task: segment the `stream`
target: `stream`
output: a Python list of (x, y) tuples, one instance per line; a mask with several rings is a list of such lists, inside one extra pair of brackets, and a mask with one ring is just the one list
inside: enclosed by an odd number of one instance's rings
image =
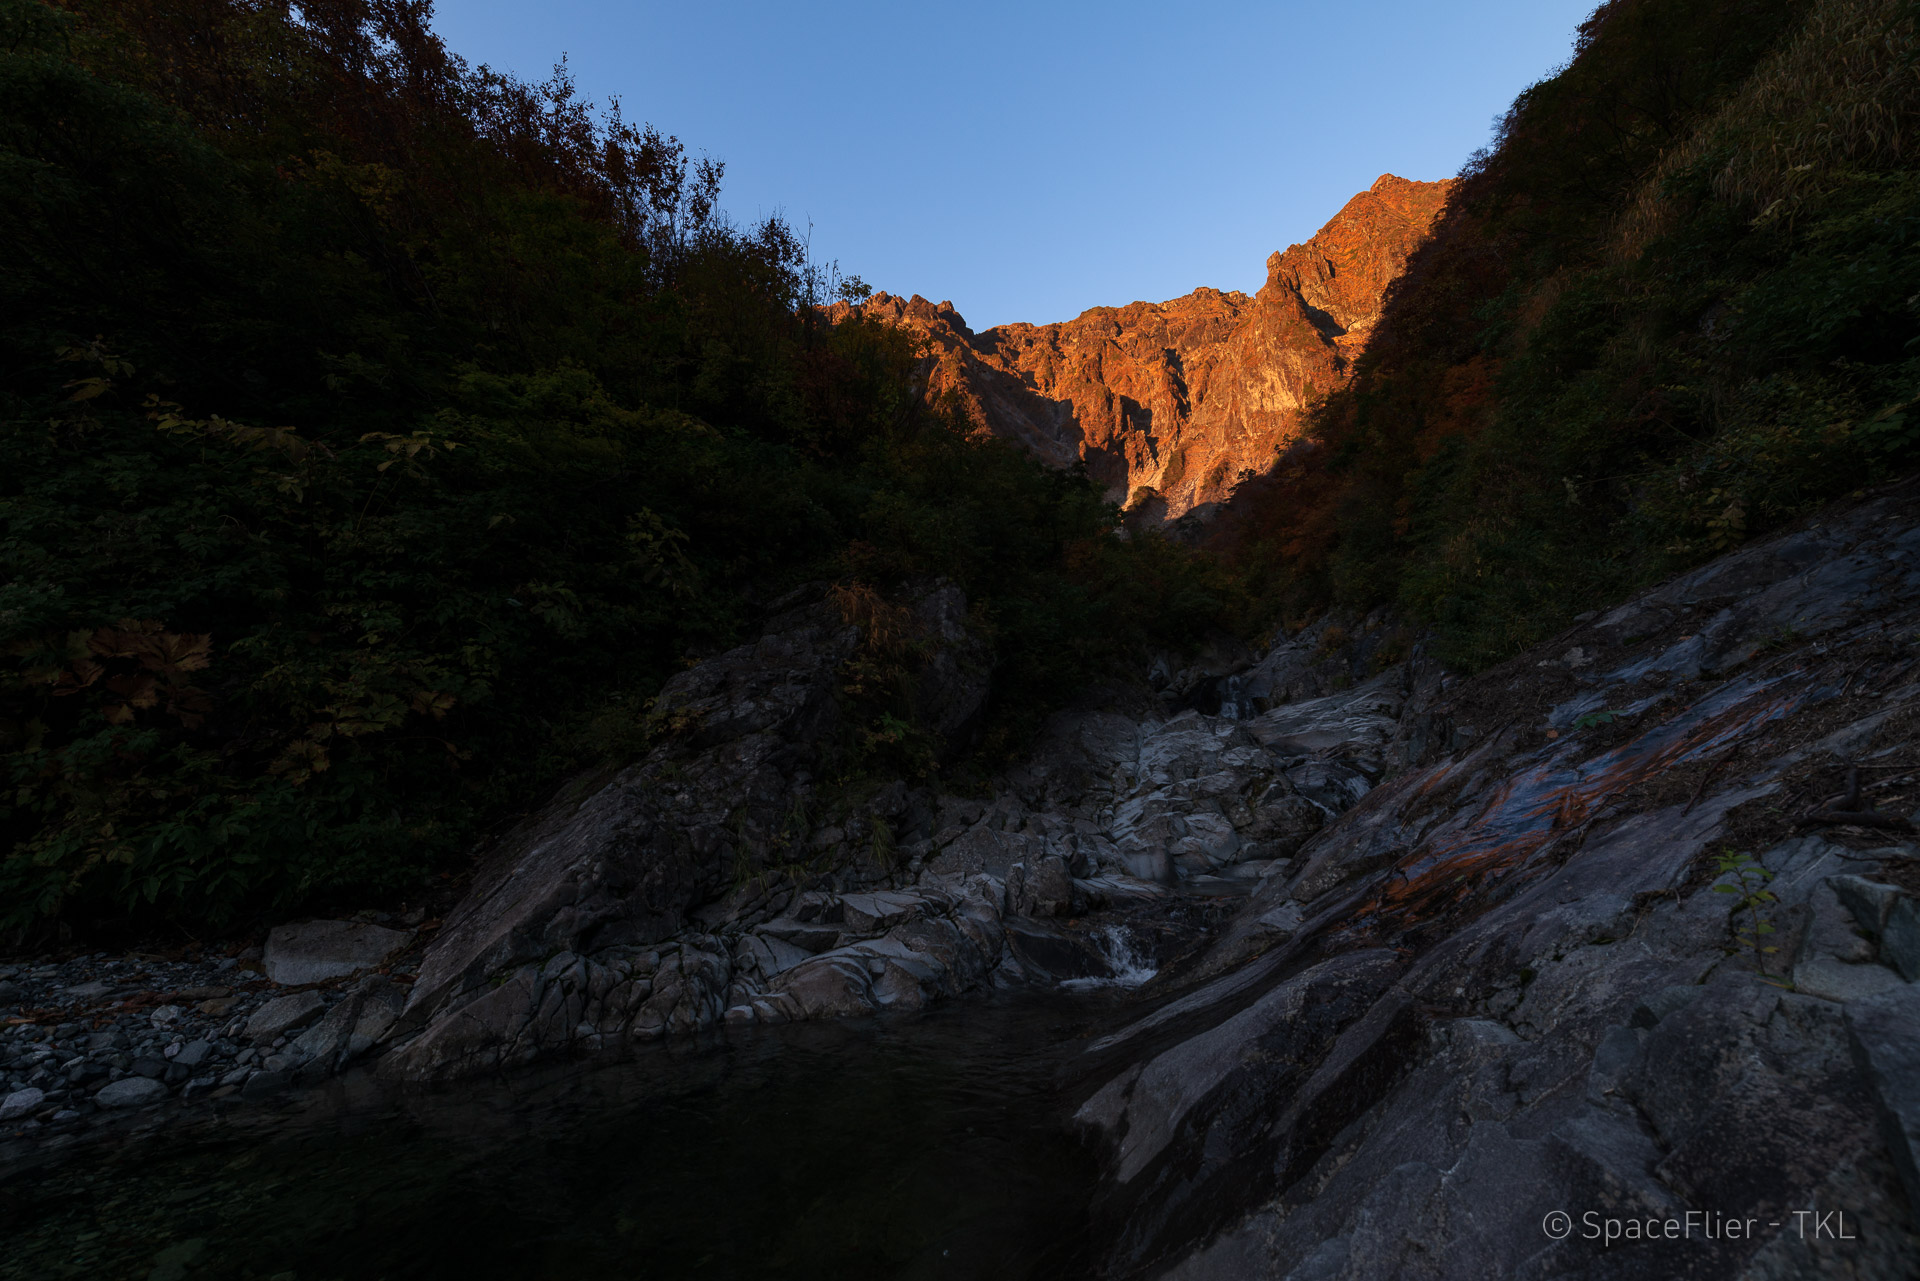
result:
[(138, 1132), (108, 1132), (0, 1169), (0, 1278), (254, 1278), (277, 1281), (514, 1277), (594, 1281), (599, 1278), (1071, 1278), (1088, 1274), (1087, 1207), (1098, 1170), (1091, 1154), (1063, 1124), (1068, 1107), (1062, 1067), (1084, 1043), (1139, 1008), (1112, 991), (1002, 993), (907, 1016), (740, 1029), (547, 1065), (431, 1090), (388, 1086), (360, 1071), (276, 1104), (191, 1112)]

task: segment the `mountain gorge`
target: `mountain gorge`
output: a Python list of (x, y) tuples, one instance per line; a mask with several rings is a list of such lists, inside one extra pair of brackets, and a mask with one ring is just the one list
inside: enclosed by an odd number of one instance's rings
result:
[(1015, 323), (974, 333), (950, 303), (880, 293), (859, 304), (837, 304), (832, 316), (873, 315), (910, 332), (927, 344), (921, 383), (930, 400), (950, 399), (993, 434), (1011, 440), (1055, 468), (1082, 464), (1106, 497), (1149, 523), (1208, 513), (1246, 477), (1267, 472), (1281, 449), (1298, 436), (1311, 403), (1344, 383), (1381, 310), (1388, 286), (1427, 233), (1453, 184), (1384, 176), (1353, 198), (1313, 238), (1268, 257), (1266, 283), (1253, 295), (1204, 287), (1172, 301), (1092, 308), (1071, 321), (1046, 324)]
[(829, 279), (781, 219), (739, 227), (718, 211), (719, 166), (572, 93), (469, 67), (432, 36), (422, 0), (248, 6), (224, 0), (0, 0), (0, 172), (0, 354), (0, 1241), (0, 1278), (458, 1274), (1371, 1281), (1375, 1278), (1912, 1278), (1920, 1246), (1920, 475), (1920, 9), (1910, 0), (1606, 0), (1452, 181), (1376, 180), (1308, 241), (1270, 257), (1265, 285), (973, 332), (950, 304), (884, 294), (817, 307)]

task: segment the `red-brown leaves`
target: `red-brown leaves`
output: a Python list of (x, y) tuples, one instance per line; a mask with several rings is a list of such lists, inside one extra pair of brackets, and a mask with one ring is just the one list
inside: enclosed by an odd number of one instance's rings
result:
[(46, 675), (56, 698), (96, 690), (106, 695), (98, 705), (103, 716), (115, 726), (133, 723), (136, 712), (160, 707), (184, 727), (197, 728), (213, 706), (210, 694), (187, 683), (187, 673), (206, 669), (211, 663), (211, 634), (172, 633), (156, 620), (122, 620), (111, 626), (68, 636), (69, 665)]

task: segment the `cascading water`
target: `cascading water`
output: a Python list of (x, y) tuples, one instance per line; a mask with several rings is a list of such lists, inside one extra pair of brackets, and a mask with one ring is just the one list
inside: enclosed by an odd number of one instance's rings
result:
[(1104, 924), (1091, 939), (1107, 961), (1110, 972), (1107, 976), (1068, 980), (1061, 985), (1070, 989), (1079, 989), (1115, 987), (1129, 989), (1141, 986), (1157, 974), (1157, 968), (1150, 958), (1136, 948), (1132, 934), (1123, 923)]
[(1245, 719), (1250, 708), (1246, 704), (1243, 691), (1242, 678), (1237, 674), (1225, 678), (1220, 685), (1221, 695), (1219, 714), (1223, 719), (1236, 720)]

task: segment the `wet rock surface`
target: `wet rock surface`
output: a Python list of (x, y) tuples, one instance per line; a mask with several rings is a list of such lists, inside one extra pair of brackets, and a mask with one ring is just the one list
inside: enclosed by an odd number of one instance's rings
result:
[[(761, 640), (695, 667), (665, 687), (658, 706), (683, 727), (645, 760), (582, 798), (565, 800), (503, 846), (428, 950), (380, 1070), (405, 1080), (455, 1077), (569, 1048), (588, 1049), (715, 1026), (916, 1010), (936, 1000), (1027, 983), (1138, 983), (1195, 934), (1163, 927), (1195, 898), (1232, 899), (1285, 872), (1302, 844), (1373, 786), (1409, 675), (1398, 667), (1359, 687), (1242, 720), (1148, 699), (1135, 716), (1096, 707), (1055, 715), (1033, 754), (977, 800), (894, 784), (852, 796), (819, 787), (838, 713), (832, 690), (860, 635), (824, 600), (774, 617)], [(947, 587), (923, 599), (931, 678), (919, 687), (929, 724), (964, 725), (982, 694), (960, 676), (976, 664), (959, 594)]]
[[(1095, 1234), (1110, 1243), (1102, 1274), (1119, 1277), (1910, 1276), (1920, 1248), (1914, 1133), (1920, 1056), (1905, 923), (1920, 885), (1920, 850), (1910, 840), (1919, 797), (1920, 504), (1907, 486), (1709, 564), (1473, 681), (1415, 680), (1378, 741), (1385, 777), (1351, 809), (1311, 838), (1176, 977), (1181, 996), (1089, 1049), (1081, 1120), (1109, 1156)], [(1735, 1231), (1709, 1231), (1712, 1215), (1738, 1220)]]

